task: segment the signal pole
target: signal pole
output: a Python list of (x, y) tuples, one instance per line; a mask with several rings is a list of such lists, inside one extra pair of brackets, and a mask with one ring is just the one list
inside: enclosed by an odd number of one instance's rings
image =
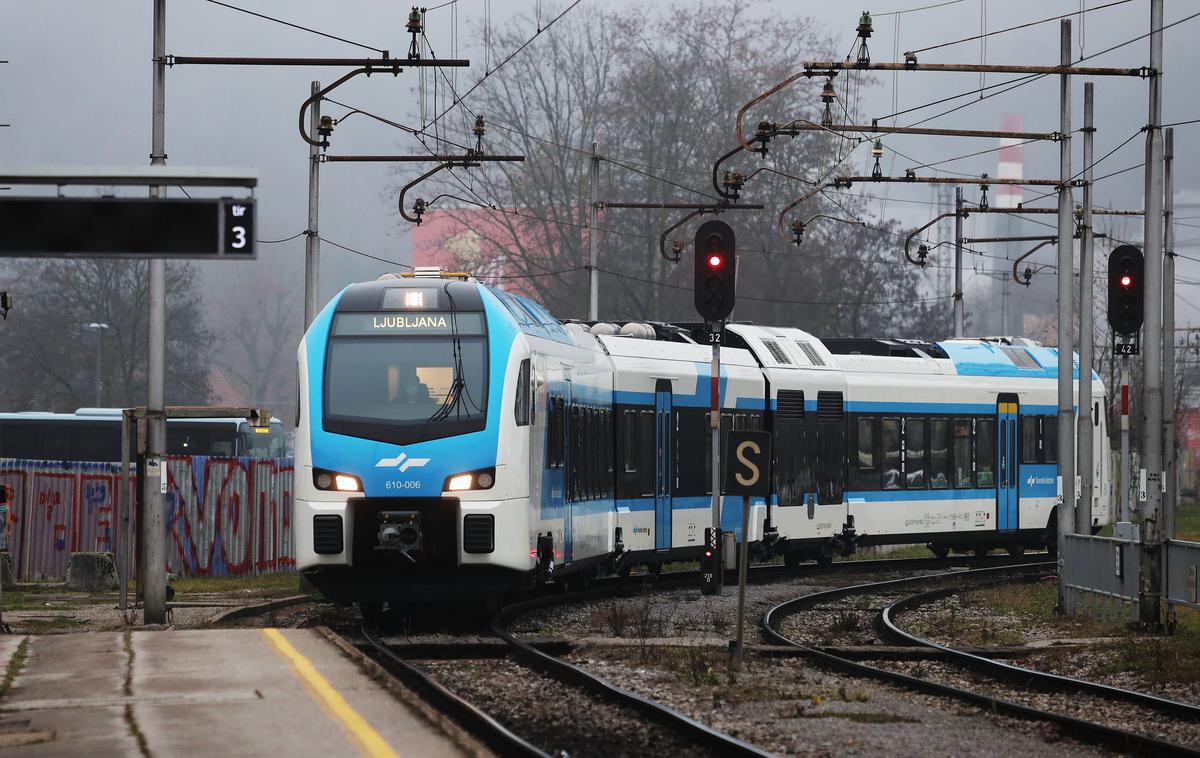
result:
[[(1164, 226), (1163, 321), (1162, 331), (1163, 337), (1163, 445), (1164, 493), (1162, 538), (1174, 539), (1177, 502), (1176, 441), (1175, 414), (1176, 410), (1175, 349), (1174, 337), (1175, 327), (1175, 268), (1173, 202), (1173, 129), (1164, 129), (1164, 205), (1163, 222)], [(1169, 612), (1174, 606), (1168, 606)]]
[[(306, 236), (305, 279), (305, 329), (312, 323), (319, 309), (319, 261), (320, 249), (319, 226), (319, 183), (320, 149), (319, 144), (309, 143), (308, 225)], [(315, 99), (310, 111), (309, 128), (311, 134), (316, 134), (320, 120), (320, 99), (318, 95), (321, 89), (319, 81), (311, 81), (311, 94)]]
[(1144, 394), (1143, 465), (1146, 471), (1146, 499), (1141, 526), (1142, 548), (1139, 594), (1139, 620), (1144, 627), (1156, 628), (1160, 625), (1161, 559), (1162, 462), (1162, 443), (1163, 261), (1162, 210), (1163, 194), (1162, 177), (1161, 86), (1163, 1), (1151, 0), (1150, 39), (1149, 115), (1147, 129), (1145, 173), (1144, 260), (1145, 293), (1144, 312)]
[[(1092, 210), (1093, 197), (1092, 178), (1093, 143), (1094, 139), (1093, 110), (1094, 86), (1092, 82), (1084, 82), (1083, 164), (1084, 168), (1083, 202), (1080, 249), (1080, 330), (1078, 394), (1078, 433), (1079, 437), (1078, 458), (1078, 469), (1080, 477), (1079, 501), (1075, 520), (1076, 533), (1086, 535), (1091, 534), (1094, 465), (1093, 461), (1092, 370), (1094, 344), (1093, 311), (1093, 245)], [(1060, 246), (1070, 246), (1070, 240), (1060, 240)]]
[(590, 186), (589, 232), (589, 321), (598, 321), (598, 272), (596, 268), (597, 264), (597, 233), (596, 229), (598, 217), (598, 190), (599, 158), (597, 150), (598, 143), (593, 139), (592, 148)]
[(953, 309), (954, 337), (958, 339), (964, 337), (963, 273), (962, 268), (963, 242), (963, 195), (961, 187), (955, 187), (955, 252)]
[[(1058, 482), (1057, 544), (1059, 571), (1058, 595), (1060, 608), (1066, 608), (1063, 565), (1067, 533), (1073, 532), (1075, 499), (1074, 475), (1075, 463), (1073, 392), (1073, 272), (1073, 206), (1071, 194), (1071, 76), (1065, 73), (1060, 76), (1060, 182), (1058, 200), (1058, 415), (1057, 423), (1059, 473)], [(1061, 23), (1061, 65), (1068, 68), (1071, 63), (1071, 20), (1065, 18)]]

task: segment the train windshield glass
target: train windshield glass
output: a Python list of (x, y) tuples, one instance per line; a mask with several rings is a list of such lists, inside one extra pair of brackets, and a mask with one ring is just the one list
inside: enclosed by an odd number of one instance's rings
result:
[(481, 314), (460, 314), (459, 338), (446, 334), (436, 317), (428, 330), (410, 327), (386, 330), (384, 334), (365, 336), (367, 322), (358, 314), (345, 314), (356, 317), (353, 322), (341, 324), (335, 322), (329, 345), (326, 379), (325, 417), (328, 430), (385, 441), (410, 442), (482, 429), (486, 412), (487, 355)]

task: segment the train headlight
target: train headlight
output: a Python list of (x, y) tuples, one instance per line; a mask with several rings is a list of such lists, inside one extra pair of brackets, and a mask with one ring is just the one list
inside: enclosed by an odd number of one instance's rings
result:
[(495, 481), (495, 475), (494, 468), (484, 469), (452, 475), (445, 480), (444, 491), (486, 490), (491, 488)]
[(363, 488), (359, 479), (352, 475), (344, 474), (317, 469), (314, 472), (314, 485), (321, 490), (334, 490), (344, 492), (361, 492)]

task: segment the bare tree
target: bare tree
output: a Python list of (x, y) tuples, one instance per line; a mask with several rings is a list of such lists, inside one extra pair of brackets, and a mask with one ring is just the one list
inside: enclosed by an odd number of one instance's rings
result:
[[(601, 201), (713, 202), (714, 159), (735, 147), (734, 116), (745, 101), (793, 73), (799, 59), (832, 54), (809, 20), (754, 17), (743, 2), (675, 6), (635, 20), (594, 7), (578, 9), (524, 51), (472, 96), (470, 107), (489, 121), (488, 151), (523, 153), (528, 160), (455, 175), (440, 189), (459, 197), (459, 209), (447, 211), (479, 238), (463, 265), (480, 264), (477, 251), (499, 263), (491, 271), (544, 303), (560, 318), (586, 315), (588, 188), (591, 140), (598, 140), (602, 161)], [(864, 217), (873, 227), (829, 221), (814, 222), (799, 250), (781, 239), (775, 228), (779, 209), (832, 172), (856, 139), (811, 133), (792, 139), (774, 140), (766, 157), (741, 153), (722, 167), (748, 174), (764, 167), (745, 187), (743, 199), (767, 205), (763, 212), (726, 215), (739, 236), (739, 318), (798, 325), (829, 337), (876, 332), (941, 337), (948, 331), (948, 303), (933, 304), (920, 296), (921, 274), (903, 263), (900, 234), (890, 224), (875, 222), (852, 193), (825, 192), (800, 208), (799, 219), (823, 213), (851, 222)], [(679, 211), (605, 209), (599, 223), (602, 319), (692, 319), (690, 252), (680, 266), (659, 256), (660, 233), (683, 215)], [(751, 133), (757, 118), (818, 120), (819, 84), (802, 80), (750, 115)], [(529, 34), (520, 20), (496, 35), (496, 49), (514, 49)], [(696, 226), (693, 221), (672, 236), (687, 244)]]

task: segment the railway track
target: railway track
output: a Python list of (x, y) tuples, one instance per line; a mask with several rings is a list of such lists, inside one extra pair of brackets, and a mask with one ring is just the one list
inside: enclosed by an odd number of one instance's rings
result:
[[(1071, 695), (1070, 708), (1076, 712), (1087, 712), (1087, 703), (1080, 698), (1097, 698), (1122, 703), (1122, 720), (1143, 723), (1150, 713), (1200, 724), (1200, 708), (1133, 691), (1028, 669), (944, 646), (905, 632), (896, 623), (896, 614), (960, 590), (967, 585), (973, 588), (998, 581), (1005, 574), (1018, 577), (1027, 570), (1040, 571), (1053, 570), (1054, 563), (1035, 563), (961, 571), (950, 575), (914, 577), (853, 585), (799, 597), (770, 608), (762, 619), (763, 634), (772, 642), (801, 649), (812, 660), (850, 673), (936, 695), (953, 697), (996, 713), (1056, 724), (1062, 732), (1082, 741), (1142, 755), (1199, 755), (1195, 749), (1150, 735), (1067, 714), (1031, 703), (1024, 693), (1032, 692)], [(910, 646), (938, 650), (954, 665), (982, 673), (1011, 687), (1010, 692), (997, 692), (995, 687), (967, 688), (900, 671), (881, 662), (852, 659), (788, 637), (778, 627), (786, 617), (841, 599), (868, 598), (876, 605), (880, 596), (896, 596), (885, 601), (874, 622), (882, 637)], [(951, 586), (912, 593), (913, 588), (936, 581), (951, 581)]]

